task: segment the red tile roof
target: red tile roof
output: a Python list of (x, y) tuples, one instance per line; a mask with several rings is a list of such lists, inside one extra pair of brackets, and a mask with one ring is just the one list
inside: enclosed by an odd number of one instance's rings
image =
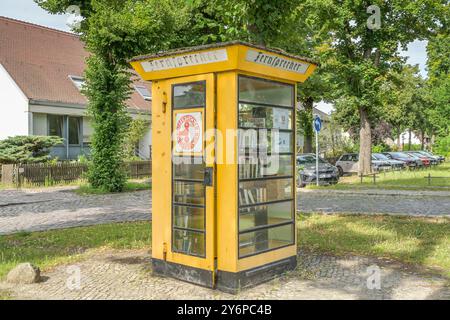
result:
[[(80, 38), (74, 34), (0, 16), (0, 62), (29, 99), (34, 100), (65, 104), (86, 105), (87, 101), (68, 76), (75, 76), (82, 77), (85, 66), (85, 60), (88, 55)], [(151, 101), (144, 100), (140, 94), (134, 90), (127, 104), (129, 108), (145, 112), (151, 112)], [(143, 85), (150, 89), (149, 83), (136, 79), (135, 85)]]

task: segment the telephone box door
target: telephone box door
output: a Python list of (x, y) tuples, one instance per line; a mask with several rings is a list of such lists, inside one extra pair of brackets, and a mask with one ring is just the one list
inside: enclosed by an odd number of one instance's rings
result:
[(180, 78), (169, 81), (171, 93), (172, 131), (172, 238), (171, 247), (173, 262), (190, 267), (202, 285), (214, 286), (215, 278), (215, 205), (214, 201), (215, 175), (214, 134), (215, 123), (214, 110), (214, 74), (206, 74), (205, 75)]

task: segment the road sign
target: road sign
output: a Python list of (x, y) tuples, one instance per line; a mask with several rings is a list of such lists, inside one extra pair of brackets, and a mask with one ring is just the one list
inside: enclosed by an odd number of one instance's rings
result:
[(313, 123), (315, 131), (316, 147), (316, 185), (319, 186), (319, 145), (318, 136), (320, 131), (322, 127), (322, 123), (321, 118), (317, 115), (315, 115), (314, 119), (314, 123)]
[(321, 130), (322, 126), (322, 122), (320, 117), (318, 116), (316, 116), (314, 120), (314, 127), (316, 132), (319, 132)]

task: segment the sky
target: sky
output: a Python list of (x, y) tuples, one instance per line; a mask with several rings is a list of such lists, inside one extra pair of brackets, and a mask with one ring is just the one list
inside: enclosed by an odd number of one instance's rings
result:
[[(32, 0), (0, 0), (0, 16), (4, 16), (37, 24), (65, 31), (71, 31), (67, 24), (69, 17), (68, 15), (51, 15), (41, 8)], [(427, 41), (416, 41), (409, 44), (407, 51), (400, 52), (402, 55), (408, 58), (407, 62), (413, 65), (418, 64), (420, 68), (423, 77), (427, 77), (426, 64), (427, 55), (426, 50)], [(322, 102), (315, 105), (317, 108), (324, 112), (329, 113), (333, 110), (333, 106)]]

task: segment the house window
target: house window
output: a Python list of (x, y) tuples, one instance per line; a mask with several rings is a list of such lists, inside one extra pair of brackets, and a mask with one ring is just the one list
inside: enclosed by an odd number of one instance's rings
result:
[(135, 86), (136, 91), (146, 100), (148, 101), (152, 100), (152, 97), (150, 92), (147, 87), (143, 86)]
[(69, 77), (77, 88), (79, 89), (77, 90), (81, 90), (83, 87), (85, 83), (85, 80), (81, 77), (73, 76), (69, 76)]
[(73, 117), (69, 117), (68, 123), (69, 125), (68, 131), (69, 137), (69, 144), (72, 145), (79, 145), (80, 143), (80, 125), (81, 123), (80, 118)]
[(64, 120), (63, 116), (55, 115), (48, 115), (48, 135), (51, 136), (57, 136), (63, 138), (63, 128)]

